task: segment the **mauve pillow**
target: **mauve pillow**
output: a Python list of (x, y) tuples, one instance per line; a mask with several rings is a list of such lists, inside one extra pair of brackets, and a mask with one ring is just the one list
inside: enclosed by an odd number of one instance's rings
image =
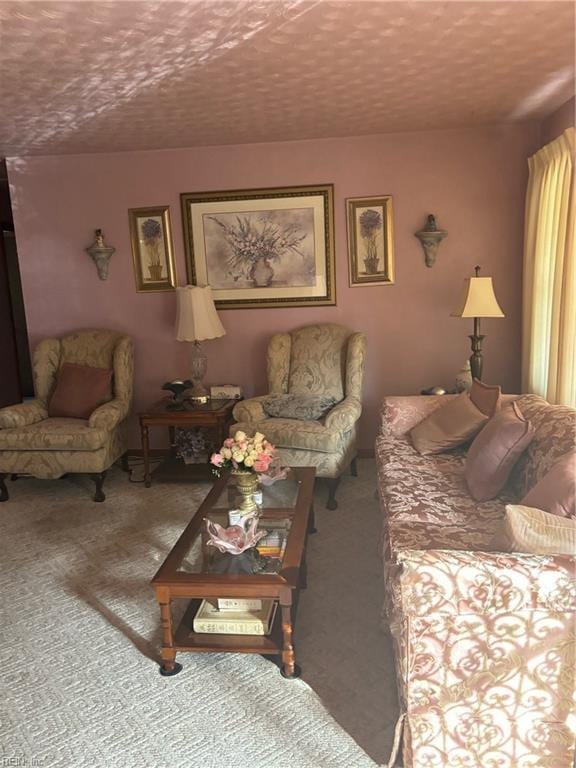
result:
[(471, 400), (480, 411), (491, 418), (499, 410), (500, 404), (501, 389), (499, 385), (489, 385), (485, 384), (478, 379), (474, 379), (469, 395)]
[(534, 437), (534, 430), (529, 421), (524, 418), (517, 404), (513, 402), (498, 412), (487, 424), (471, 445), (466, 458), (465, 477), (469, 492), (476, 501), (486, 501), (497, 496), (506, 483), (515, 464)]
[(576, 518), (576, 450), (566, 453), (557, 460), (549, 471), (528, 493), (519, 504), (530, 507), (534, 507), (558, 516), (570, 518)]
[(489, 419), (471, 401), (467, 393), (463, 393), (453, 400), (436, 410), (413, 428), (410, 433), (413, 444), (417, 451), (422, 454), (435, 454), (455, 448), (473, 437), (484, 425)]
[(111, 370), (72, 363), (64, 362), (61, 367), (58, 376), (57, 384), (48, 406), (48, 416), (53, 417), (63, 417), (87, 419), (97, 407), (107, 400), (112, 374)]

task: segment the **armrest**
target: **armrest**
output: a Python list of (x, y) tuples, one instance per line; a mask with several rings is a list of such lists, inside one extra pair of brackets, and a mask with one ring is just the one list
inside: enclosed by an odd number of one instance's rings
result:
[(467, 614), (508, 613), (519, 610), (540, 610), (556, 612), (576, 612), (576, 558), (567, 556), (533, 555), (516, 553), (455, 551), (451, 550), (407, 550), (399, 553), (396, 559), (398, 570), (394, 601), (401, 603), (403, 613), (421, 617), (442, 614)]
[(111, 430), (116, 427), (119, 423), (125, 419), (128, 414), (129, 409), (129, 405), (126, 401), (116, 398), (100, 406), (94, 410), (89, 419), (89, 427)]
[(266, 419), (267, 417), (262, 405), (262, 401), (266, 399), (269, 395), (264, 395), (241, 401), (234, 406), (233, 411), (233, 416), (237, 422), (257, 422)]
[(383, 401), (381, 409), (381, 434), (399, 437), (407, 433), (436, 409), (447, 403), (459, 395), (435, 395), (430, 396), (386, 396)]
[(28, 402), (7, 407), (0, 409), (0, 429), (7, 429), (27, 426), (39, 422), (49, 417), (46, 409), (39, 400), (33, 400)]
[(324, 424), (327, 428), (342, 431), (347, 431), (351, 429), (359, 418), (362, 411), (362, 407), (361, 403), (356, 397), (348, 396), (343, 400), (332, 408), (324, 418)]

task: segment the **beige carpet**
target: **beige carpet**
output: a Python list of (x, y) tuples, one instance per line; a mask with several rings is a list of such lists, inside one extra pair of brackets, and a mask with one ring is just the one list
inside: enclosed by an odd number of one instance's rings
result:
[(0, 506), (1, 569), (0, 681), (0, 765), (82, 768), (371, 768), (387, 759), (397, 712), (390, 646), (379, 627), (382, 582), (378, 554), (380, 519), (374, 497), (374, 466), (372, 461), (360, 461), (360, 478), (345, 477), (339, 491), (340, 509), (331, 513), (324, 508), (324, 486), (317, 489), (317, 534), (310, 539), (308, 589), (302, 593), (295, 637), (297, 660), (304, 670), (301, 680), (285, 681), (271, 662), (255, 655), (179, 654), (185, 670), (171, 679), (158, 675), (159, 615), (149, 581), (208, 489), (206, 485), (156, 485), (149, 489), (128, 482), (126, 475), (115, 469), (106, 482), (107, 502), (97, 505), (90, 500), (92, 485), (87, 478), (72, 477), (50, 482), (24, 478), (9, 484), (12, 500)]

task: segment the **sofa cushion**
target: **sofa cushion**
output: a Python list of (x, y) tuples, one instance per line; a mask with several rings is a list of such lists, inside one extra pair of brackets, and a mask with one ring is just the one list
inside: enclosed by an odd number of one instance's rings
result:
[(254, 422), (239, 422), (233, 425), (233, 432), (240, 430), (250, 434), (259, 431), (272, 443), (277, 447), (282, 448), (302, 449), (326, 452), (340, 451), (345, 445), (344, 433), (337, 430), (328, 429), (321, 421), (302, 421), (294, 419), (278, 418), (272, 418)]
[(520, 502), (523, 506), (534, 507), (555, 515), (572, 518), (576, 518), (576, 449), (561, 457), (550, 470), (528, 493)]
[(523, 552), (538, 555), (563, 555), (576, 556), (576, 519), (570, 519), (551, 514), (542, 510), (522, 505), (508, 505), (506, 509), (505, 524), (505, 533), (509, 541), (510, 547), (509, 551), (516, 552)]
[(283, 395), (271, 395), (261, 402), (265, 413), (269, 416), (275, 418), (285, 418), (303, 420), (318, 420), (324, 415), (335, 405), (336, 401), (334, 397), (322, 395), (300, 395), (287, 394)]
[(465, 471), (466, 483), (472, 497), (479, 502), (495, 498), (505, 485), (515, 464), (534, 437), (534, 430), (530, 424), (523, 416), (517, 404), (513, 403), (501, 410), (491, 419), (474, 440), (467, 454)]
[(78, 419), (53, 417), (24, 427), (0, 430), (0, 450), (35, 451), (55, 451), (59, 450), (82, 451), (89, 451), (96, 450), (105, 445), (109, 433), (102, 429), (89, 428), (87, 421)]
[(48, 416), (53, 417), (64, 417), (80, 419), (88, 419), (94, 410), (107, 400), (113, 370), (65, 362), (60, 369), (55, 390), (48, 405)]
[[(457, 529), (481, 531), (483, 527), (491, 527), (493, 522), (503, 519), (505, 501), (516, 501), (509, 493), (502, 493), (500, 498), (481, 503), (474, 501), (469, 494), (465, 480), (465, 453), (463, 449), (458, 449), (450, 453), (427, 456), (418, 454), (407, 437), (402, 438), (386, 436), (377, 439), (376, 448), (379, 493), (390, 525), (396, 526), (402, 524), (409, 526), (420, 523), (430, 526), (452, 527), (457, 544), (463, 542)], [(484, 540), (491, 540), (488, 534)]]
[(481, 412), (490, 417), (494, 416), (499, 409), (500, 405), (501, 389), (499, 385), (488, 385), (474, 378), (469, 395), (471, 400), (474, 404)]
[(434, 454), (446, 451), (459, 446), (476, 435), (487, 421), (489, 417), (482, 413), (472, 402), (467, 393), (463, 393), (455, 399), (436, 410), (411, 430), (410, 434), (413, 443), (418, 452), (422, 454)]

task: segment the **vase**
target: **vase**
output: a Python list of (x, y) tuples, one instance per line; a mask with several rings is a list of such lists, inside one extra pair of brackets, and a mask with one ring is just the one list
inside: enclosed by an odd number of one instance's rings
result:
[(268, 258), (261, 257), (256, 260), (250, 271), (250, 277), (256, 287), (267, 287), (271, 284), (274, 274), (274, 272)]
[(254, 496), (258, 486), (258, 477), (256, 473), (239, 470), (232, 470), (231, 474), (236, 478), (236, 485), (242, 498), (239, 508), (240, 512), (244, 515), (252, 514), (257, 511), (257, 505)]
[(365, 258), (364, 261), (366, 274), (372, 275), (377, 273), (378, 269), (378, 258)]
[(455, 388), (457, 392), (463, 392), (468, 391), (471, 389), (473, 381), (470, 363), (468, 359), (465, 364), (456, 377), (455, 382)]
[(148, 269), (150, 274), (150, 279), (158, 282), (162, 280), (162, 276), (163, 266), (161, 265), (149, 265)]

